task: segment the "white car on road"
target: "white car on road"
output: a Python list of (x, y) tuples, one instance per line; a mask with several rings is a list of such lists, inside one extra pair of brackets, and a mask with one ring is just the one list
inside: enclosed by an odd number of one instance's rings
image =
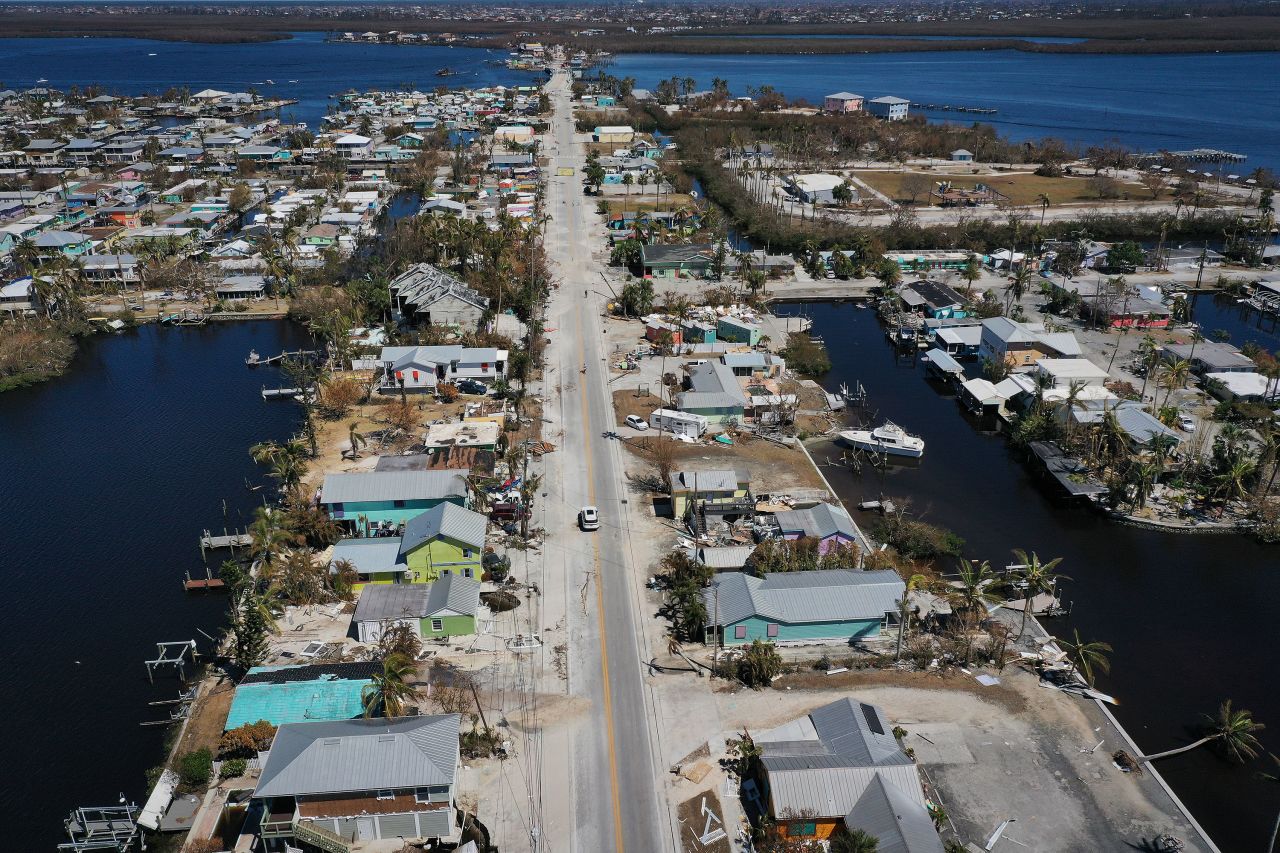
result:
[(598, 512), (595, 506), (583, 506), (578, 515), (578, 519), (580, 527), (583, 531), (591, 531), (598, 530), (600, 525)]
[(636, 415), (627, 415), (624, 422), (629, 426), (637, 430), (643, 431), (649, 429), (649, 424), (643, 419)]
[(1177, 421), (1177, 425), (1180, 430), (1191, 433), (1196, 431), (1197, 423), (1193, 416), (1184, 413), (1178, 415)]

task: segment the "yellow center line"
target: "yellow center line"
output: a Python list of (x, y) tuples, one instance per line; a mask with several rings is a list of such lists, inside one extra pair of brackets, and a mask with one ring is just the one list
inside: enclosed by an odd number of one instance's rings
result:
[[(608, 746), (611, 793), (614, 817), (615, 851), (623, 853), (624, 848), (615, 733), (611, 688), (609, 678), (608, 651), (603, 590), (603, 573), (600, 554), (599, 531), (592, 536), (592, 545), (596, 574), (596, 598), (604, 708)], [(582, 421), (587, 469), (587, 492), (590, 505), (596, 505), (596, 499), (591, 442), (591, 430), (587, 400), (588, 391), (587, 376), (583, 372), (580, 387)], [(585, 367), (586, 361), (585, 336), (583, 326), (582, 303), (578, 303), (576, 312), (580, 359)]]

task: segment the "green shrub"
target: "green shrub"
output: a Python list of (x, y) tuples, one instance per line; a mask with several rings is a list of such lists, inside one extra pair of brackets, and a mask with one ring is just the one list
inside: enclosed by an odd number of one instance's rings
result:
[(224, 761), (221, 765), (219, 775), (221, 779), (226, 779), (237, 778), (245, 774), (247, 767), (247, 761), (243, 758), (235, 758)]
[(195, 788), (207, 785), (212, 776), (213, 758), (211, 751), (207, 748), (202, 748), (185, 754), (178, 761), (178, 771), (181, 783), (186, 787)]

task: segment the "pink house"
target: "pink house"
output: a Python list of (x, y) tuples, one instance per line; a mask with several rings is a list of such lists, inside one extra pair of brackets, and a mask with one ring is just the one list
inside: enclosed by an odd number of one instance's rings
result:
[(817, 539), (819, 543), (819, 554), (826, 554), (832, 547), (845, 547), (851, 544), (857, 544), (858, 532), (850, 516), (841, 506), (821, 503), (807, 509), (778, 512), (775, 516), (783, 538), (790, 540), (805, 538)]
[(847, 92), (841, 92), (824, 96), (824, 110), (833, 113), (851, 113), (861, 111), (863, 107), (864, 97), (860, 95)]

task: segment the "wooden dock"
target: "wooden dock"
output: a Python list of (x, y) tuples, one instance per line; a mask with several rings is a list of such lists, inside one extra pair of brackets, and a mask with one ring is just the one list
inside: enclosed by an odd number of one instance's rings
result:
[(265, 357), (260, 356), (255, 350), (251, 350), (250, 354), (245, 358), (245, 365), (251, 368), (259, 366), (276, 364), (283, 361), (288, 358), (298, 358), (314, 356), (320, 353), (317, 351), (306, 351), (300, 350), (292, 352), (284, 351), (277, 355)]
[(229, 532), (224, 528), (223, 535), (215, 535), (207, 529), (203, 531), (199, 541), (199, 546), (203, 558), (208, 550), (230, 549), (234, 551), (237, 547), (248, 547), (252, 545), (252, 536), (246, 532)]
[(304, 394), (304, 389), (298, 388), (285, 388), (269, 389), (264, 386), (261, 391), (262, 398), (265, 400), (282, 399), (294, 399)]

